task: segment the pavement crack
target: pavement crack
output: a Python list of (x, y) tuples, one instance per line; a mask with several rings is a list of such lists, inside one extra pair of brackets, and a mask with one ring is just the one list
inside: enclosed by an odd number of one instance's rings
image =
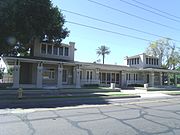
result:
[(26, 124), (29, 130), (28, 134), (29, 132), (29, 135), (35, 135), (36, 131), (32, 124), (28, 118), (28, 114), (16, 114), (15, 116), (19, 118), (24, 124)]
[(93, 135), (92, 131), (86, 128), (81, 127), (79, 124), (80, 122), (79, 121), (75, 121), (71, 120), (66, 117), (63, 117), (58, 114), (55, 110), (51, 111), (58, 117), (63, 119), (67, 121), (69, 123), (76, 128), (80, 129), (87, 132), (88, 135)]

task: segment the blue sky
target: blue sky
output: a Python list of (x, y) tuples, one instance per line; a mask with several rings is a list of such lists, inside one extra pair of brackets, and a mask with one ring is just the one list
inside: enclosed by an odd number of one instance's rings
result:
[[(75, 42), (77, 50), (75, 53), (75, 60), (78, 61), (89, 62), (93, 62), (97, 60), (102, 58), (101, 56), (97, 57), (96, 50), (100, 45), (105, 45), (111, 49), (111, 53), (105, 57), (105, 64), (123, 64), (123, 60), (125, 56), (130, 56), (138, 54), (143, 53), (149, 44), (149, 41), (145, 41), (122, 36), (110, 33), (92, 29), (68, 23), (64, 24), (70, 31), (70, 35), (62, 43), (67, 43), (71, 41)], [(53, 4), (61, 9), (67, 10), (85, 15), (114, 23), (141, 30), (151, 33), (175, 39), (180, 40), (180, 30), (174, 30), (132, 17), (127, 15), (101, 6), (88, 1), (89, 0), (52, 0)], [(92, 0), (100, 3), (144, 18), (150, 20), (155, 21), (162, 24), (180, 29), (180, 22), (180, 18), (172, 18), (178, 20), (179, 22), (170, 20), (140, 9), (124, 3), (120, 0)], [(68, 21), (79, 23), (112, 31), (130, 35), (147, 39), (151, 41), (154, 41), (160, 38), (155, 36), (150, 35), (141, 33), (111, 25), (85, 18), (62, 11), (65, 16), (65, 19)], [(180, 7), (179, 9), (180, 1), (178, 0), (136, 0), (138, 1), (163, 11), (167, 12), (176, 16), (180, 17)], [(132, 0), (124, 0), (130, 3), (135, 4)], [(180, 42), (176, 42), (176, 46), (180, 46)]]

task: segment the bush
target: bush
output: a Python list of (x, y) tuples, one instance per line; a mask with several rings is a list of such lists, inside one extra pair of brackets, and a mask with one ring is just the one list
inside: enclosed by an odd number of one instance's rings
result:
[(84, 87), (88, 88), (87, 87), (91, 88), (95, 88), (99, 87), (99, 84), (84, 84)]
[(128, 87), (144, 87), (144, 85), (142, 84), (129, 84)]

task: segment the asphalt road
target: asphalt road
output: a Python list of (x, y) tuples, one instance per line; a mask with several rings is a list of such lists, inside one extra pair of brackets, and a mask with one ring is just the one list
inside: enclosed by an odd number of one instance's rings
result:
[(180, 135), (180, 101), (178, 96), (177, 98), (163, 99), (144, 100), (134, 101), (128, 103), (124, 102), (115, 102), (115, 104), (112, 103), (108, 105), (102, 106), (98, 105), (89, 107), (89, 106), (66, 108), (48, 108), (44, 109), (40, 108), (34, 109), (0, 109), (0, 135), (154, 135)]

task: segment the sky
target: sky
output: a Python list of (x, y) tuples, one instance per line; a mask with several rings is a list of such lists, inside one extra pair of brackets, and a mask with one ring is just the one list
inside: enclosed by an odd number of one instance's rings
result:
[[(75, 53), (75, 61), (88, 62), (94, 62), (101, 58), (102, 63), (102, 57), (96, 54), (96, 50), (99, 46), (104, 45), (110, 48), (111, 52), (110, 54), (105, 56), (105, 64), (115, 64), (122, 65), (125, 57), (143, 53), (151, 42), (157, 40), (161, 38), (160, 36), (169, 38), (173, 39), (180, 40), (180, 0), (135, 0), (175, 16), (177, 17), (170, 16), (144, 6), (137, 3), (133, 0), (69, 0), (52, 0), (53, 5), (58, 7), (61, 11), (65, 17), (66, 22), (65, 25), (70, 31), (69, 37), (62, 41), (64, 43), (75, 42), (75, 46), (77, 50)], [(66, 10), (91, 17), (110, 22), (119, 25), (124, 26), (154, 34), (159, 35), (159, 36), (155, 36), (131, 30), (117, 26), (100, 22), (70, 13), (63, 11)], [(105, 30), (112, 31), (118, 34), (103, 31), (85, 27), (73, 24), (68, 22), (73, 22), (94, 27)], [(160, 16), (133, 6), (123, 2), (123, 1), (140, 6), (147, 10), (147, 9), (162, 15), (166, 17)], [(148, 21), (142, 20), (126, 14), (121, 12), (125, 12), (142, 18), (148, 20), (158, 23), (159, 25), (153, 23)], [(130, 37), (119, 35), (124, 34), (141, 38), (149, 40), (147, 41), (138, 39)], [(92, 1), (108, 6), (109, 8), (96, 4)], [(176, 45), (180, 47), (180, 42), (173, 41)]]

